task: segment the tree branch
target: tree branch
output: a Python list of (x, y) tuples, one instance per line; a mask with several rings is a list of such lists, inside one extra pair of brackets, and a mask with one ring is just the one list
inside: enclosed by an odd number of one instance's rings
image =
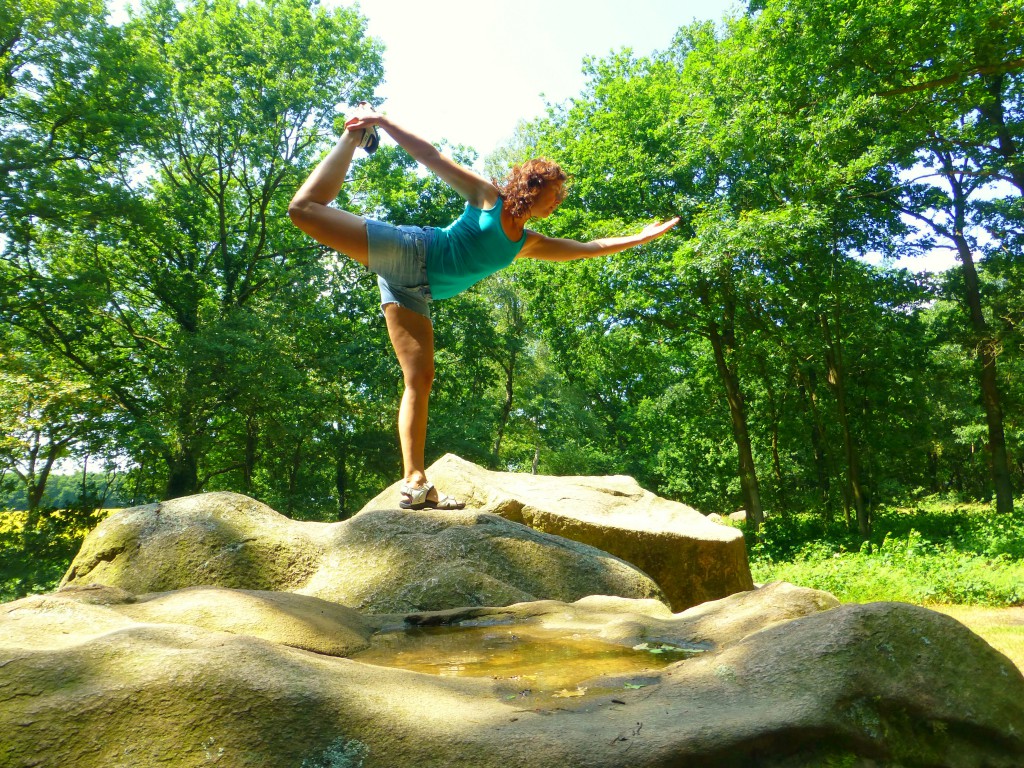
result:
[(944, 77), (880, 92), (876, 96), (883, 97), (889, 97), (933, 89), (947, 85), (955, 84), (968, 77), (976, 75), (991, 75), (1004, 73), (1024, 68), (1024, 57), (993, 65), (982, 65)]

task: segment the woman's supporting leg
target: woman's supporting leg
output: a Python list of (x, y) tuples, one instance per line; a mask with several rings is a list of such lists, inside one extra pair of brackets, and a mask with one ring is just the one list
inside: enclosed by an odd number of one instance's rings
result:
[(340, 191), (359, 142), (359, 131), (346, 131), (334, 148), (321, 162), (295, 194), (288, 207), (288, 214), (294, 224), (319, 242), (332, 248), (367, 266), (368, 262), (368, 251), (365, 219), (346, 211), (328, 207)]
[(434, 376), (434, 336), (430, 319), (397, 304), (385, 304), (384, 312), (390, 337), (403, 373), (405, 389), (402, 397), (398, 420), (399, 433), (402, 450), (405, 482), (414, 487), (420, 487), (427, 482), (424, 459), (428, 413), (428, 402)]

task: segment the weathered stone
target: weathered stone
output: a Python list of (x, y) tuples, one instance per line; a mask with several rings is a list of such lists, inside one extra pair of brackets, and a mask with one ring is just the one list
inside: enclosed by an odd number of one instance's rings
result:
[[(158, 623), (140, 622), (121, 613), (124, 606), (197, 599), (203, 590), (131, 603), (102, 590), (34, 597), (0, 607), (0, 766), (54, 768), (249, 766), (380, 768), (393, 766), (519, 768), (700, 766), (704, 768), (787, 768), (835, 765), (923, 768), (1016, 768), (1024, 763), (1024, 679), (1012, 664), (959, 623), (938, 613), (903, 604), (836, 605), (828, 595), (777, 584), (673, 615), (657, 602), (593, 596), (571, 604), (548, 601), (491, 609), (465, 609), (408, 617), (410, 623), (502, 619), (512, 628), (532, 623), (627, 644), (637, 641), (706, 642), (708, 651), (632, 681), (608, 677), (582, 683), (598, 693), (575, 698), (508, 696), (508, 681), (427, 675), (304, 651), (273, 641), (186, 625), (202, 612), (165, 612)], [(304, 621), (311, 603), (292, 595), (266, 616), (268, 623)], [(373, 617), (341, 612), (338, 623), (357, 635), (369, 627), (380, 629), (403, 617)], [(227, 590), (218, 590), (217, 602), (232, 606)], [(244, 609), (252, 596), (245, 593), (237, 604)]]
[(475, 511), (445, 512), (382, 510), (363, 513), (347, 521), (331, 524), (294, 521), (247, 497), (229, 493), (212, 493), (124, 510), (110, 516), (88, 535), (61, 586), (100, 584), (136, 593), (167, 592), (195, 585), (301, 593), (369, 612), (400, 612), (477, 605), (499, 605), (539, 599), (573, 600), (592, 594), (664, 599), (656, 584), (634, 566), (593, 547), (546, 534), (490, 514)]
[(118, 612), (140, 623), (181, 624), (240, 635), (246, 635), (321, 654), (335, 656), (347, 656), (366, 646), (374, 628), (357, 611), (335, 603), (304, 595), (281, 592), (238, 590), (216, 587), (194, 587), (170, 592), (141, 596), (133, 602), (114, 607)]
[(395, 624), (400, 620), (415, 626), (453, 625), (462, 622), (491, 622), (514, 625), (530, 623), (543, 628), (580, 634), (619, 645), (630, 646), (646, 641), (695, 645), (708, 649), (727, 646), (768, 627), (839, 607), (839, 601), (829, 593), (795, 586), (784, 582), (776, 582), (759, 589), (738, 593), (673, 614), (665, 605), (655, 600), (639, 600), (608, 596), (589, 596), (570, 604), (554, 601), (540, 601), (500, 607), (463, 608), (394, 617), (373, 617), (384, 623)]
[[(82, 637), (147, 625), (179, 624), (213, 631), (248, 636), (325, 655), (345, 657), (366, 647), (377, 625), (350, 608), (309, 596), (279, 592), (251, 591), (211, 587), (192, 587), (170, 592), (137, 596), (115, 588), (94, 585), (86, 587), (69, 587), (49, 595), (33, 596), (1, 608), (20, 622), (0, 623), (0, 646), (6, 640), (1, 631), (16, 628), (24, 634), (31, 621), (42, 621), (42, 626), (60, 625), (60, 633), (47, 632), (43, 643), (63, 648), (67, 642), (80, 642)], [(74, 608), (75, 604), (97, 608)]]
[[(675, 611), (753, 587), (743, 535), (739, 530), (715, 524), (699, 512), (683, 504), (663, 499), (641, 488), (634, 479), (624, 476), (598, 477), (560, 477), (489, 471), (449, 453), (428, 469), (428, 475), (441, 490), (463, 500), (474, 509), (490, 512), (539, 530), (599, 548), (639, 567), (653, 578), (664, 591)], [(368, 502), (363, 511), (392, 507), (399, 497), (399, 482)]]

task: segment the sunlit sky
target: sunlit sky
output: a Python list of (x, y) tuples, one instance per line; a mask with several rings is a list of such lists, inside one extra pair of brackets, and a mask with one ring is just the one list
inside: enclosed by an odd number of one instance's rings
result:
[[(513, 134), (517, 122), (542, 115), (546, 102), (559, 102), (579, 93), (583, 86), (582, 63), (586, 56), (602, 57), (628, 47), (640, 56), (668, 48), (677, 29), (696, 20), (717, 20), (740, 7), (732, 0), (518, 0), (507, 2), (465, 0), (321, 0), (326, 7), (358, 5), (368, 24), (368, 32), (384, 45), (385, 82), (376, 95), (386, 100), (381, 108), (397, 121), (428, 139), (471, 146), (484, 158)], [(138, 6), (137, 0), (108, 0), (114, 22), (122, 20), (125, 5)]]
[[(386, 100), (382, 108), (396, 120), (433, 141), (444, 139), (474, 147), (484, 157), (511, 136), (518, 121), (542, 115), (546, 102), (560, 102), (579, 93), (585, 82), (581, 67), (586, 56), (603, 57), (627, 47), (639, 56), (668, 48), (677, 29), (695, 19), (720, 21), (727, 11), (738, 8), (731, 0), (517, 0), (513, 2), (481, 2), (477, 0), (361, 0), (358, 5), (368, 20), (369, 33), (384, 43), (385, 82), (377, 94)], [(349, 0), (324, 0), (351, 6)]]

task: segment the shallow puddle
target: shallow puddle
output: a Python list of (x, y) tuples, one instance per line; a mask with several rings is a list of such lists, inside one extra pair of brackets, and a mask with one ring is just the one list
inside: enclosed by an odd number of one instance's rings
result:
[(489, 677), (500, 682), (506, 698), (540, 695), (569, 698), (599, 692), (594, 686), (582, 687), (583, 682), (600, 676), (615, 676), (616, 683), (601, 686), (600, 692), (642, 687), (654, 681), (642, 679), (673, 662), (701, 653), (704, 649), (647, 642), (631, 648), (598, 641), (583, 635), (525, 625), (492, 625), (488, 626), (448, 626), (411, 629), (374, 635), (370, 648), (351, 656), (359, 662), (445, 676)]

